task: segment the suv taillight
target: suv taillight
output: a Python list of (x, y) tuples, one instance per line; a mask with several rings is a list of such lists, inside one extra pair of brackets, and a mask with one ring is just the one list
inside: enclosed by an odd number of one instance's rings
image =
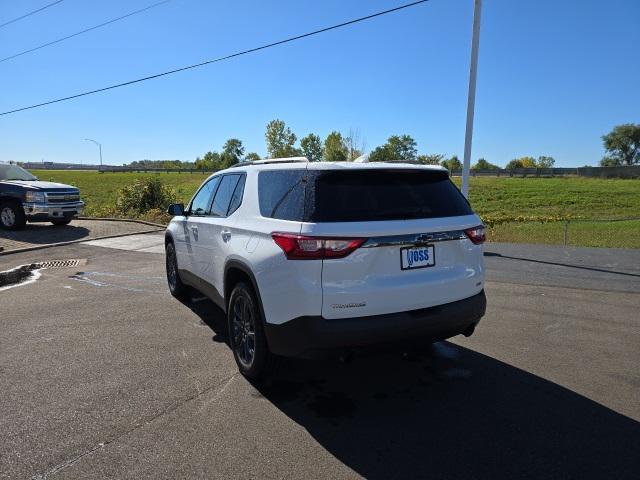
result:
[(284, 252), (287, 258), (291, 260), (344, 258), (363, 244), (367, 240), (364, 238), (334, 238), (306, 236), (279, 232), (273, 232), (272, 237), (275, 242)]
[(472, 243), (477, 244), (481, 244), (485, 242), (486, 238), (485, 231), (485, 227), (482, 225), (464, 230), (464, 232), (471, 241)]

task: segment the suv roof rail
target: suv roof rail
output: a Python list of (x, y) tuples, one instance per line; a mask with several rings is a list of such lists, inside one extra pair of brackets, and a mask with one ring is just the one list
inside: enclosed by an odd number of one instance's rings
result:
[(261, 165), (279, 163), (310, 162), (306, 157), (301, 156), (299, 157), (277, 158), (264, 159), (253, 161), (246, 161), (240, 162), (228, 168), (233, 168), (251, 165)]

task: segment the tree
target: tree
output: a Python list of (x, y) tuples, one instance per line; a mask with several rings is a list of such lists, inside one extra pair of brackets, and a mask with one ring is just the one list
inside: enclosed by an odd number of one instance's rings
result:
[(233, 138), (226, 141), (223, 147), (223, 153), (230, 155), (235, 158), (239, 161), (244, 154), (245, 149), (243, 145), (241, 140)]
[(369, 156), (369, 162), (390, 161), (415, 161), (417, 158), (417, 142), (409, 135), (393, 135), (388, 138), (387, 143), (374, 149)]
[(422, 164), (429, 165), (440, 165), (441, 161), (444, 160), (445, 154), (424, 154), (417, 156), (417, 161)]
[(496, 165), (492, 164), (485, 159), (484, 158), (480, 158), (475, 164), (471, 166), (471, 170), (493, 170), (498, 169), (500, 168)]
[(302, 152), (294, 147), (297, 139), (296, 135), (286, 126), (284, 121), (277, 119), (270, 121), (267, 125), (265, 135), (268, 153), (271, 158), (285, 158), (299, 155)]
[(512, 159), (512, 160), (508, 162), (505, 168), (508, 170), (512, 170), (524, 168), (521, 160), (519, 159)]
[(388, 142), (392, 151), (399, 159), (404, 160), (415, 161), (417, 156), (417, 143), (410, 135), (394, 136), (389, 137)]
[(606, 156), (601, 159), (599, 163), (601, 167), (620, 166), (621, 166), (620, 159), (609, 156)]
[(390, 150), (387, 145), (382, 145), (384, 146), (379, 146), (374, 149), (369, 155), (369, 162), (381, 162), (385, 161), (392, 160), (392, 155)]
[(365, 141), (361, 139), (360, 133), (358, 129), (349, 129), (349, 133), (344, 139), (344, 144), (347, 150), (347, 157), (348, 161), (353, 161), (359, 157), (363, 155), (365, 148)]
[(178, 160), (162, 160), (164, 161), (160, 161), (160, 167), (164, 169), (178, 169), (183, 167), (182, 162)]
[(223, 150), (220, 156), (220, 168), (222, 169), (227, 168), (239, 162), (244, 154), (244, 147), (239, 139), (231, 138), (226, 141), (223, 147)]
[(459, 170), (463, 169), (462, 168), (462, 164), (458, 158), (457, 155), (453, 155), (450, 159), (441, 161), (441, 165), (450, 171)]
[(189, 168), (193, 168), (195, 164), (193, 162), (189, 162), (178, 160), (153, 160), (145, 159), (143, 160), (134, 161), (127, 164), (123, 164), (123, 166), (128, 166), (132, 168), (141, 169), (153, 169), (151, 168), (160, 169), (170, 169)]
[(300, 144), (303, 155), (307, 157), (311, 161), (322, 161), (323, 149), (322, 142), (319, 136), (311, 133), (306, 136), (300, 140)]
[(325, 140), (324, 145), (324, 161), (346, 161), (348, 157), (348, 151), (340, 132), (332, 131)]
[(209, 151), (201, 158), (197, 158), (195, 164), (195, 168), (202, 170), (206, 170), (210, 171), (212, 170), (216, 170), (220, 168), (220, 154), (214, 151), (214, 152)]
[(511, 160), (505, 167), (507, 170), (511, 170), (523, 168), (535, 168), (538, 166), (536, 160), (532, 157), (527, 156)]
[(247, 154), (244, 159), (246, 161), (253, 161), (260, 160), (261, 158), (258, 154), (254, 152), (251, 152)]
[(553, 157), (549, 156), (539, 156), (536, 165), (539, 168), (551, 168), (553, 167), (555, 163), (555, 159)]
[(610, 163), (612, 158), (619, 165), (631, 165), (640, 163), (640, 124), (629, 124), (624, 124), (614, 127), (612, 131), (602, 137), (604, 147), (608, 156), (602, 159)]

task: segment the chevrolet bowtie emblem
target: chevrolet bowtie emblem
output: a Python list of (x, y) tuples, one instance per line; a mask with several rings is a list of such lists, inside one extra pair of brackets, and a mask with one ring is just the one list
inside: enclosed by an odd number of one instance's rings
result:
[(433, 240), (434, 239), (434, 235), (430, 234), (421, 234), (417, 236), (416, 235), (415, 242), (417, 244), (422, 244), (427, 243)]

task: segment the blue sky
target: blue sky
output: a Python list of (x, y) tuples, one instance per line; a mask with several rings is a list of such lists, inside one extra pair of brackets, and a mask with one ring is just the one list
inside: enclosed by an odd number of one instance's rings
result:
[[(0, 117), (0, 160), (97, 162), (96, 146), (82, 140), (87, 137), (102, 141), (105, 163), (118, 164), (146, 158), (191, 160), (209, 150), (219, 150), (228, 137), (240, 138), (248, 150), (265, 155), (264, 128), (269, 119), (282, 118), (300, 138), (310, 132), (324, 136), (332, 130), (358, 129), (370, 151), (392, 134), (408, 133), (418, 141), (419, 152), (462, 156), (473, 0), (432, 0), (425, 4), (357, 25), (213, 65), (76, 100)], [(555, 156), (558, 167), (596, 164), (603, 154), (600, 137), (618, 123), (640, 122), (640, 63), (638, 59), (640, 4), (639, 0), (536, 0), (484, 0), (478, 79), (473, 159), (483, 157), (502, 166), (513, 157), (547, 155)], [(147, 12), (28, 55), (0, 63), (0, 111), (89, 90), (249, 48), (401, 4), (404, 0), (238, 0), (234, 1), (174, 0)], [(99, 1), (66, 0), (56, 6), (0, 29), (0, 58), (149, 5), (155, 0)], [(0, 4), (0, 23), (42, 6), (50, 0), (25, 0)]]

